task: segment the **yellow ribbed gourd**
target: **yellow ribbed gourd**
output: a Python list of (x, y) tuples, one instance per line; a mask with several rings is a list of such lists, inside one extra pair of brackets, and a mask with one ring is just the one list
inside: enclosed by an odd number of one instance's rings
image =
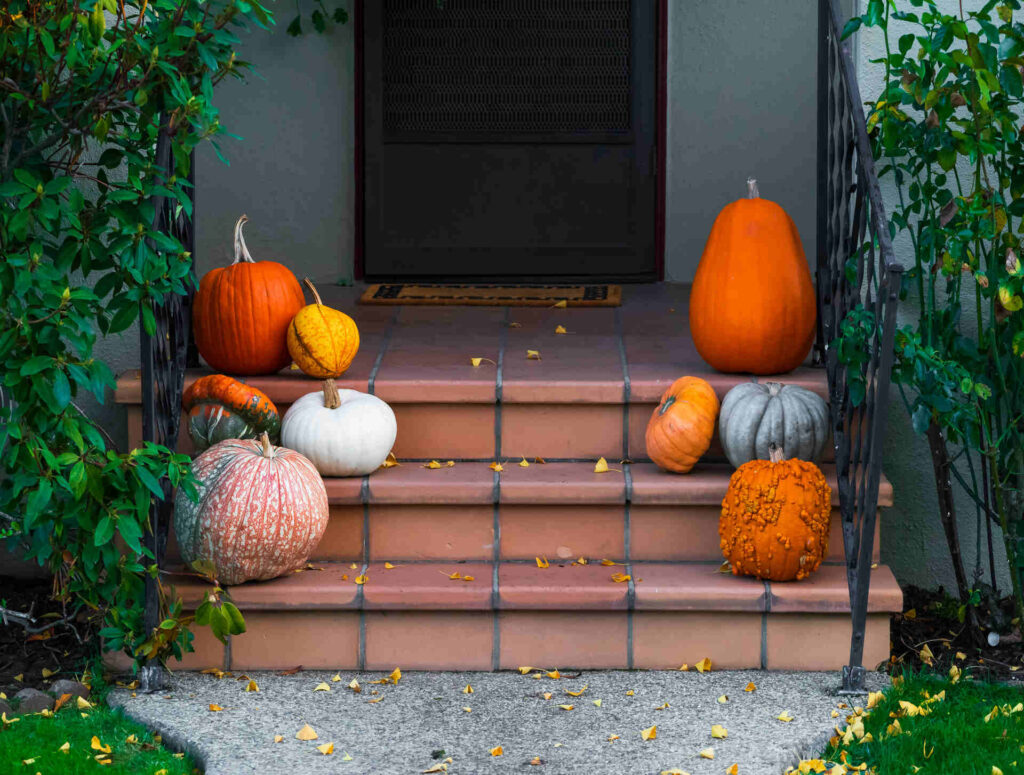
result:
[(352, 362), (359, 348), (359, 333), (355, 321), (345, 313), (324, 305), (316, 289), (306, 277), (303, 282), (311, 289), (316, 303), (305, 306), (294, 316), (287, 330), (287, 348), (294, 362), (305, 374), (320, 379), (333, 379), (344, 373)]

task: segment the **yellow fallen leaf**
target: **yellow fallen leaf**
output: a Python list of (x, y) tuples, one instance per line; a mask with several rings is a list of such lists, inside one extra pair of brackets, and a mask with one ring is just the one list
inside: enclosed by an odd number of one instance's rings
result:
[(213, 712), (219, 712), (223, 710), (224, 709), (220, 706), (215, 704), (209, 704), (209, 710)]
[(993, 764), (991, 775), (1003, 775), (1003, 771), (998, 767), (994, 765)]
[(607, 739), (608, 742), (613, 742), (620, 739), (620, 736), (616, 734), (611, 734)]
[(957, 665), (952, 665), (949, 671), (949, 675), (952, 684), (956, 684), (960, 680), (962, 673), (961, 669)]
[(517, 464), (521, 467), (525, 468), (530, 466), (530, 463), (523, 457), (521, 461)]
[(503, 748), (499, 745), (489, 750), (490, 755), (493, 757), (503, 756)]
[(132, 735), (127, 736), (125, 740), (126, 744), (136, 744), (139, 742), (138, 737), (134, 734), (130, 734)]
[(250, 679), (248, 683), (245, 688), (245, 692), (259, 692), (259, 688), (256, 682)]
[(868, 699), (866, 707), (870, 710), (877, 706), (884, 698), (883, 692), (880, 691), (876, 692), (869, 692)]
[(656, 725), (652, 725), (652, 726), (645, 729), (641, 730), (641, 734), (642, 740), (647, 741), (651, 740), (656, 739), (657, 735), (657, 729)]
[(728, 733), (726, 729), (722, 725), (716, 724), (712, 725), (711, 732), (711, 736), (716, 739), (724, 739), (728, 737)]
[(368, 574), (360, 574), (354, 580), (355, 585), (365, 585), (368, 581)]
[(609, 559), (602, 559), (600, 563), (602, 566), (609, 567), (614, 566), (625, 565), (625, 563), (620, 563), (613, 561)]
[(470, 359), (473, 367), (475, 368), (480, 366), (482, 362), (487, 362), (496, 365), (492, 359), (483, 357), (471, 357)]
[(903, 613), (903, 617), (907, 619), (912, 620), (916, 619), (916, 609), (912, 608)]
[(577, 691), (574, 691), (566, 689), (565, 692), (568, 695), (574, 697), (578, 697), (582, 695), (586, 691), (588, 687), (586, 684), (583, 688)]
[(721, 695), (717, 698), (717, 702), (720, 704), (724, 704), (728, 703), (729, 699), (727, 695)]
[(529, 360), (541, 360), (541, 356), (538, 350), (531, 350), (529, 349), (525, 352), (527, 353), (526, 358)]
[(657, 711), (668, 709), (670, 706), (668, 702), (666, 701), (661, 705), (655, 708), (653, 709)]
[(534, 463), (541, 464), (546, 464), (546, 460), (543, 458), (538, 456), (534, 458)]
[(350, 579), (349, 578), (348, 574), (342, 574), (341, 579), (343, 581), (347, 581)]
[(624, 574), (620, 572), (616, 572), (611, 575), (612, 582), (620, 583), (627, 582), (631, 580), (631, 576), (628, 574)]
[(474, 693), (474, 691), (471, 685), (467, 684), (463, 690), (462, 689), (462, 693), (466, 694), (470, 694)]
[(430, 469), (440, 469), (443, 465), (436, 459), (422, 465), (422, 467)]
[(381, 465), (382, 468), (388, 468), (395, 467), (401, 465), (397, 460), (393, 452), (390, 452), (385, 460)]
[(64, 742), (59, 748), (58, 750), (65, 754), (69, 752), (70, 748), (70, 743), (68, 742)]
[(712, 760), (715, 758), (715, 752), (713, 748), (709, 747), (709, 748), (702, 749), (699, 753), (700, 757), (705, 759)]
[(606, 460), (604, 457), (600, 457), (595, 465), (594, 470), (595, 473), (605, 473), (611, 471)]
[(521, 666), (517, 668), (521, 675), (525, 675), (535, 670), (535, 668), (528, 666)]
[(558, 325), (555, 329), (555, 334), (566, 334), (568, 333), (564, 326), (560, 325)]
[(470, 575), (464, 575), (462, 579), (463, 581), (468, 582), (475, 580), (475, 577)]
[(746, 692), (751, 692), (756, 691), (756, 686), (753, 682), (749, 682), (746, 686), (744, 690)]
[(35, 758), (28, 758), (30, 759), (26, 759), (22, 760), (23, 766), (27, 766), (31, 765), (35, 763)]
[(595, 706), (600, 708), (602, 705), (602, 701), (601, 699), (597, 699), (592, 701), (592, 702)]
[(738, 763), (734, 763), (733, 765), (726, 770), (726, 775), (738, 775)]
[(625, 692), (626, 696), (634, 696), (635, 694), (635, 690), (631, 690), (628, 690)]
[(448, 767), (446, 763), (440, 762), (421, 772), (425, 775), (433, 773), (447, 772)]
[(961, 651), (957, 651), (955, 655), (955, 658), (959, 660), (965, 660), (967, 659), (967, 655), (963, 652)]
[(387, 569), (394, 569), (396, 566), (389, 562), (385, 562), (384, 564), (384, 568)]
[(48, 668), (42, 668), (41, 673), (43, 679), (46, 679), (56, 674), (57, 671), (51, 670)]
[(324, 756), (333, 754), (334, 750), (334, 745), (333, 742), (331, 742), (317, 746), (317, 750), (321, 752)]
[(574, 709), (574, 705), (568, 704), (563, 704), (558, 706), (561, 709), (565, 711), (571, 711)]
[(984, 718), (985, 723), (989, 723), (999, 715), (999, 707), (995, 705), (992, 709)]
[(696, 670), (700, 673), (709, 672), (712, 668), (712, 663), (710, 658), (706, 657), (695, 665)]
[(587, 565), (588, 563), (587, 559), (585, 557), (581, 556), (575, 561), (576, 564), (581, 565)]
[(544, 764), (543, 760), (538, 756), (536, 756), (527, 763), (531, 766), (540, 766)]
[(279, 743), (283, 742), (284, 739), (282, 735), (278, 734), (273, 737), (274, 743)]
[(77, 709), (82, 710), (92, 709), (92, 704), (88, 701), (82, 697), (78, 696), (76, 700), (76, 705)]
[(545, 672), (545, 676), (551, 679), (557, 680), (561, 678), (560, 672), (556, 669)]
[(305, 741), (309, 741), (318, 739), (317, 733), (306, 723), (296, 734), (294, 738)]
[(451, 580), (459, 580), (463, 577), (461, 575), (458, 571), (454, 571), (449, 574), (442, 571), (438, 571), (443, 575), (444, 575)]
[(725, 560), (719, 567), (716, 572), (719, 573), (725, 573), (727, 574), (732, 572), (731, 562)]
[(678, 768), (673, 768), (673, 769), (661, 771), (659, 775), (689, 775), (689, 773)]
[(934, 655), (929, 646), (925, 644), (918, 653), (920, 659), (924, 663), (930, 666), (933, 665)]
[(347, 685), (353, 692), (357, 693), (361, 693), (362, 689), (360, 685), (357, 680), (358, 679), (353, 678), (351, 682)]
[(679, 671), (688, 672), (690, 668), (688, 664), (687, 663), (683, 663), (678, 669)]
[(550, 700), (553, 696), (551, 692), (545, 692), (541, 694), (542, 698), (546, 700)]
[(535, 557), (537, 567), (543, 569), (548, 568), (550, 564), (546, 557)]
[(563, 299), (564, 300), (560, 300), (553, 305), (552, 304), (552, 308), (566, 308), (567, 306), (567, 300)]
[(490, 469), (496, 472), (503, 472), (503, 467), (500, 462), (492, 462), (489, 466)]
[(101, 742), (99, 737), (94, 735), (91, 739), (91, 749), (94, 750), (100, 751), (104, 753), (110, 753), (112, 749), (110, 745), (106, 745)]
[(340, 682), (342, 679), (340, 675), (341, 674), (335, 674), (331, 679), (332, 682)]
[(787, 709), (776, 717), (779, 721), (786, 722), (790, 722), (794, 720), (794, 718)]
[(454, 467), (455, 465), (455, 461), (453, 460), (449, 460), (445, 462), (445, 467)]
[(401, 670), (396, 667), (389, 675), (388, 677), (391, 682), (392, 683), (397, 685), (402, 676)]
[(14, 680), (18, 682), (23, 682), (23, 673), (20, 673), (14, 676)]
[(314, 687), (313, 692), (330, 692), (331, 690), (329, 685), (325, 682), (318, 683), (318, 685)]

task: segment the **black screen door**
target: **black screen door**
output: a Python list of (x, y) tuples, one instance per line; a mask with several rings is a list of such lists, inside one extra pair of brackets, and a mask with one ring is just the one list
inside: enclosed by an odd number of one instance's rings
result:
[(364, 239), (365, 272), (368, 279), (505, 280), (594, 279), (655, 280), (655, 216), (654, 147), (656, 26), (654, 0), (368, 0), (363, 3)]

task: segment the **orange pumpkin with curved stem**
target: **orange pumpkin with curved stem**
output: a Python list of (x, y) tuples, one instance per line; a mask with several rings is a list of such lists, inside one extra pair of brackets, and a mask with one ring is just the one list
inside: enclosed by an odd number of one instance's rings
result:
[(719, 408), (719, 401), (712, 387), (705, 380), (695, 377), (685, 376), (676, 380), (663, 395), (648, 424), (645, 436), (647, 453), (651, 460), (664, 469), (678, 473), (688, 473), (709, 447), (714, 433), (715, 423)]
[(815, 333), (816, 299), (800, 236), (792, 219), (779, 204), (760, 198), (756, 181), (748, 179), (748, 197), (726, 205), (715, 220), (695, 276), (689, 303), (690, 332), (699, 355), (710, 365), (720, 372), (741, 372), (763, 375), (787, 373), (801, 364), (810, 352)]
[(271, 374), (288, 365), (291, 360), (287, 347), (286, 336), (288, 325), (305, 302), (299, 283), (292, 272), (282, 264), (272, 261), (254, 261), (247, 248), (242, 233), (242, 225), (249, 219), (243, 214), (236, 223), (234, 233), (234, 261), (230, 266), (211, 269), (202, 279), (193, 302), (193, 331), (198, 350), (207, 363), (217, 371), (239, 375)]
[(801, 580), (819, 567), (828, 550), (831, 507), (831, 491), (820, 469), (812, 463), (795, 459), (785, 460), (782, 448), (773, 444), (770, 448), (770, 460), (753, 460), (744, 464), (733, 473), (722, 507), (719, 527), (721, 548), (735, 575), (747, 575), (774, 581)]

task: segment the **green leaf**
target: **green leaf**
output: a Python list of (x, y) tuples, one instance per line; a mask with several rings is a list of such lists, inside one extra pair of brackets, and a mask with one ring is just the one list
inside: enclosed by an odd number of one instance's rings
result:
[(32, 357), (22, 365), (19, 372), (22, 376), (30, 376), (41, 372), (53, 366), (54, 362), (53, 357), (40, 355)]
[(67, 376), (63, 370), (57, 370), (52, 383), (52, 389), (55, 401), (57, 405), (60, 409), (67, 407), (71, 400), (71, 387)]
[(100, 520), (93, 535), (93, 545), (97, 547), (105, 545), (113, 538), (115, 525), (113, 521), (109, 515), (105, 515)]
[(164, 492), (157, 479), (151, 472), (141, 465), (135, 468), (136, 478), (159, 500), (164, 500)]

